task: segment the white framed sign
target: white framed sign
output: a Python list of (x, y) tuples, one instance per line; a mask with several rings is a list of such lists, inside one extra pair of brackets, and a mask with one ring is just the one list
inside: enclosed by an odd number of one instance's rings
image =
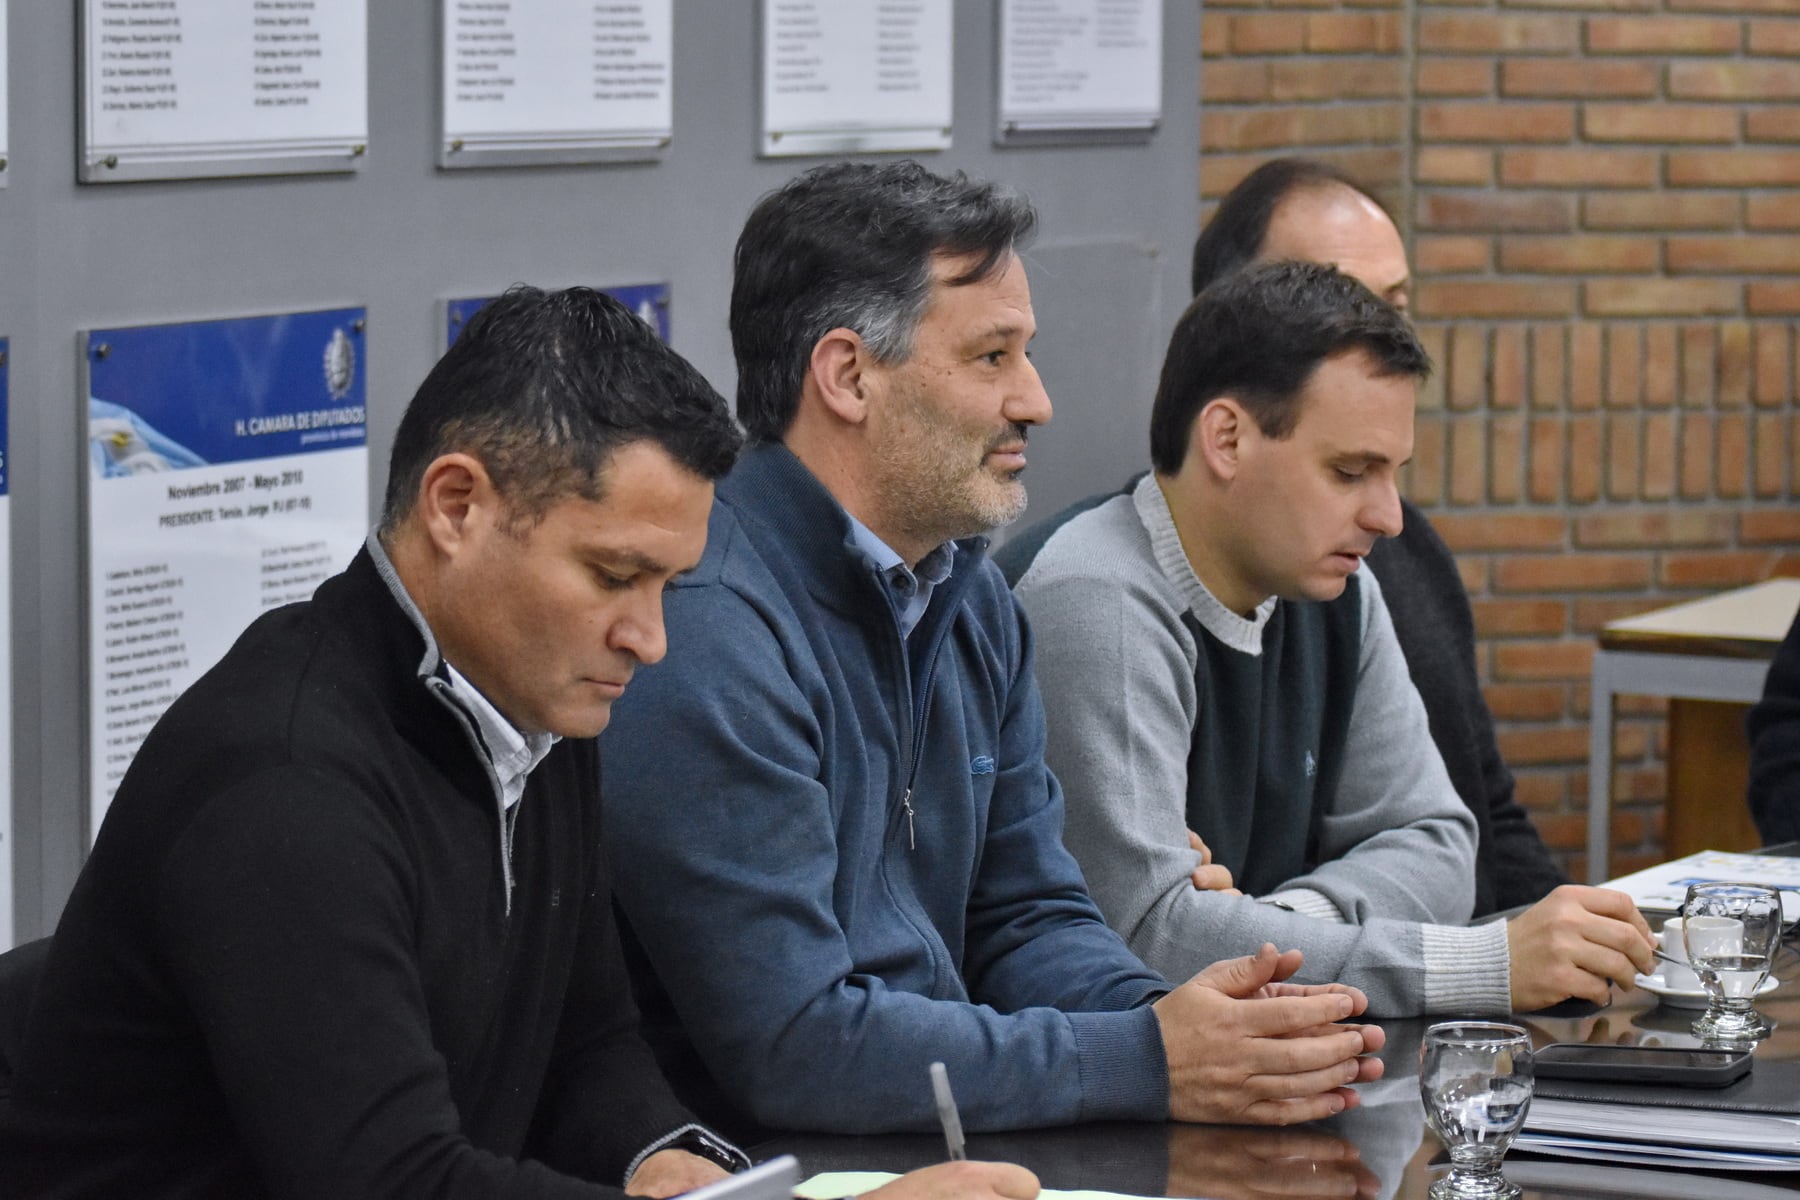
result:
[(829, 155), (866, 152), (943, 150), (950, 148), (952, 132), (952, 0), (763, 0), (761, 11), (762, 72), (760, 153), (764, 156)]
[(81, 181), (86, 183), (267, 174), (352, 171), (359, 167), (367, 150), (367, 0), (81, 0)]
[(9, 133), (8, 116), (10, 104), (9, 95), (9, 42), (8, 33), (9, 17), (6, 0), (0, 0), (0, 188), (7, 186), (9, 159)]
[(530, 0), (441, 0), (441, 133), (438, 162), (441, 167), (483, 166), (656, 159), (672, 138), (673, 0)]
[(1163, 0), (1000, 0), (997, 140), (1001, 143), (1041, 141), (1147, 140), (1160, 124), (1162, 111)]
[(253, 619), (268, 608), (308, 598), (319, 583), (348, 564), (368, 533), (364, 309), (353, 308), (180, 324), (94, 330), (82, 335), (84, 539), (87, 772), (91, 839), (146, 734), (171, 703), (220, 658)]

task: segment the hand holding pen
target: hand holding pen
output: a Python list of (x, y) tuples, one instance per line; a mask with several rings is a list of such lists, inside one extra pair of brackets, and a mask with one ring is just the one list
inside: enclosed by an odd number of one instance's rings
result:
[(1009, 1164), (966, 1161), (962, 1127), (944, 1065), (936, 1061), (929, 1066), (936, 1109), (943, 1128), (951, 1161), (916, 1170), (864, 1195), (859, 1200), (1034, 1200), (1040, 1190), (1037, 1177), (1025, 1168)]

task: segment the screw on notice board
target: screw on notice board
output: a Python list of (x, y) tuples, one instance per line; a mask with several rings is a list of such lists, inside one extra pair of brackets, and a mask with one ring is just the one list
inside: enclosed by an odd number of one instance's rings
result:
[(366, 318), (358, 318), (352, 322), (352, 329), (359, 333), (364, 332), (366, 328)]
[(110, 345), (106, 343), (100, 343), (95, 346), (94, 351), (95, 358), (101, 360), (107, 359), (110, 355), (111, 351)]

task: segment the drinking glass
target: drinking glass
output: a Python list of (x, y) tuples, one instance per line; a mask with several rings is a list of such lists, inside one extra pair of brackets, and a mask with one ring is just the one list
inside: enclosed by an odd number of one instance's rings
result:
[(1426, 1029), (1421, 1048), (1420, 1087), (1428, 1125), (1447, 1148), (1453, 1168), (1447, 1175), (1431, 1183), (1430, 1200), (1491, 1200), (1520, 1196), (1520, 1188), (1507, 1182), (1500, 1169), (1501, 1161), (1523, 1123), (1533, 1091), (1532, 1045), (1524, 1028), (1493, 1022), (1444, 1022)]
[(1763, 885), (1738, 883), (1704, 883), (1689, 885), (1682, 910), (1684, 937), (1688, 958), (1708, 994), (1709, 1006), (1691, 1029), (1707, 1042), (1735, 1046), (1751, 1045), (1771, 1032), (1774, 1025), (1753, 1008), (1751, 999), (1768, 974), (1781, 935), (1783, 911), (1779, 891)]

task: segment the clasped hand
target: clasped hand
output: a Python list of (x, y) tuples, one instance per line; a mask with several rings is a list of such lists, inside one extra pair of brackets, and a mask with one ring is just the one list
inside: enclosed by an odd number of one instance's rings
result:
[(1384, 1065), (1372, 1056), (1386, 1041), (1378, 1026), (1342, 1023), (1366, 1010), (1366, 997), (1357, 989), (1342, 984), (1298, 985), (1286, 982), (1302, 964), (1299, 950), (1280, 951), (1265, 943), (1256, 955), (1214, 963), (1154, 1003), (1169, 1065), (1171, 1117), (1184, 1121), (1285, 1125), (1326, 1117), (1359, 1103), (1350, 1085), (1380, 1078)]

